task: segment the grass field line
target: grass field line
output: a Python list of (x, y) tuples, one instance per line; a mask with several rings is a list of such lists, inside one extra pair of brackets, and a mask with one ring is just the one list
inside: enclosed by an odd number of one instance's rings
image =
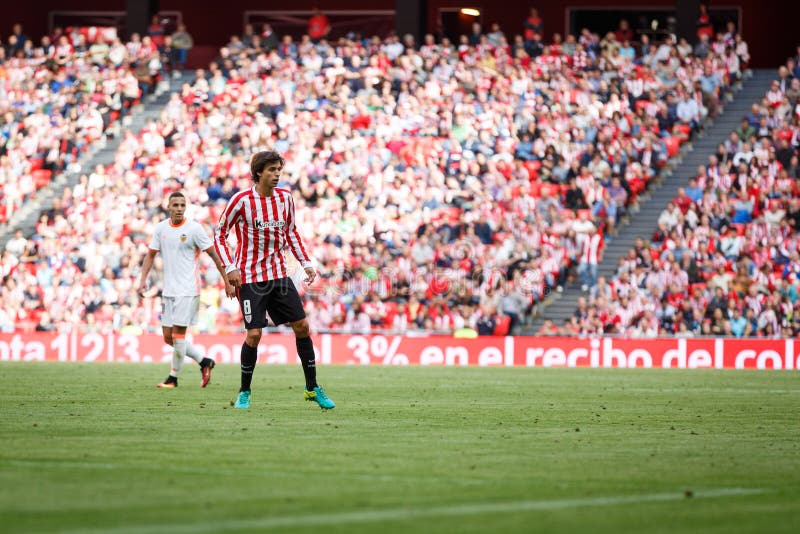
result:
[(424, 508), (396, 508), (332, 513), (291, 515), (246, 519), (237, 519), (186, 524), (152, 524), (101, 527), (89, 529), (73, 529), (57, 531), (61, 534), (145, 534), (165, 532), (172, 534), (235, 531), (254, 529), (273, 529), (299, 527), (324, 526), (408, 520), (438, 517), (457, 517), (474, 515), (555, 510), (573, 508), (611, 506), (699, 499), (747, 496), (769, 493), (767, 489), (749, 488), (719, 488), (693, 492), (691, 499), (685, 492), (627, 495), (490, 503), (467, 503)]
[[(491, 480), (486, 479), (458, 477), (442, 477), (434, 475), (428, 477), (366, 474), (313, 471), (278, 471), (267, 469), (260, 471), (250, 466), (241, 470), (228, 469), (200, 468), (170, 465), (168, 471), (192, 474), (239, 477), (246, 475), (250, 477), (259, 475), (270, 478), (277, 477), (306, 479), (310, 476), (328, 476), (340, 479), (346, 479), (375, 482), (430, 481), (444, 481), (466, 485), (481, 485)], [(138, 465), (134, 467), (129, 464), (123, 464), (103, 462), (87, 462), (63, 460), (14, 460), (0, 459), (0, 468), (4, 465), (23, 467), (41, 467), (61, 469), (114, 470), (149, 470), (163, 473), (166, 469), (162, 466)]]
[(617, 392), (650, 392), (673, 393), (711, 392), (720, 393), (749, 394), (800, 394), (800, 388), (794, 389), (768, 389), (746, 388), (726, 388), (700, 387), (688, 386), (684, 388), (667, 388), (655, 386), (653, 387), (646, 387), (639, 386), (635, 387), (624, 387), (614, 390)]

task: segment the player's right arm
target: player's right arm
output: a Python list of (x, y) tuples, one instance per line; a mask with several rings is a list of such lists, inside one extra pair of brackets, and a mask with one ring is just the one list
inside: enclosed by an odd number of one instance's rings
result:
[(144, 259), (140, 276), (139, 282), (136, 289), (137, 293), (140, 297), (143, 297), (147, 286), (147, 281), (149, 274), (154, 262), (154, 258), (160, 249), (160, 224), (155, 230), (147, 253)]
[(154, 259), (158, 251), (150, 248), (145, 256), (140, 276), (139, 282), (137, 286), (137, 293), (140, 297), (144, 297), (144, 292), (147, 287), (147, 281), (149, 274), (154, 262)]
[(240, 201), (244, 195), (240, 194), (235, 194), (229, 201), (220, 217), (214, 236), (214, 247), (225, 268), (225, 273), (230, 284), (237, 288), (241, 286), (241, 274), (238, 267), (238, 263), (235, 258), (231, 256), (227, 243), (228, 236), (230, 229), (241, 216), (242, 205)]

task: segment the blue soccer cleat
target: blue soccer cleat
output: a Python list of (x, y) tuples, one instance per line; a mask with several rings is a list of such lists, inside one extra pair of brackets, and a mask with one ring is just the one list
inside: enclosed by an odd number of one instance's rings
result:
[(245, 409), (250, 409), (250, 397), (251, 391), (240, 391), (238, 395), (235, 403), (234, 408)]
[(335, 408), (335, 404), (325, 393), (321, 386), (316, 386), (312, 391), (304, 390), (304, 396), (305, 400), (310, 401), (316, 402), (322, 409), (331, 409)]

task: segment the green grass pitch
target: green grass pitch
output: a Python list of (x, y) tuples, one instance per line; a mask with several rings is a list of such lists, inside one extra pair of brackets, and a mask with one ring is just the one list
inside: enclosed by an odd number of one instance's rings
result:
[(344, 367), (320, 367), (320, 379), (338, 408), (326, 413), (302, 399), (302, 372), (299, 366), (258, 366), (254, 377), (252, 409), (244, 411), (231, 408), (239, 378), (237, 365), (217, 366), (208, 389), (200, 389), (198, 366), (186, 362), (178, 390), (159, 390), (153, 386), (166, 375), (167, 365), (55, 364), (0, 363), (0, 532), (68, 533), (319, 532), (594, 532), (800, 532), (800, 381), (796, 372)]

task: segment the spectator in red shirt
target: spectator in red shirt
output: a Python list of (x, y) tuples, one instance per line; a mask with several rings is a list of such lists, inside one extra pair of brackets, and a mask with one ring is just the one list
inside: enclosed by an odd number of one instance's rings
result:
[(705, 35), (710, 40), (714, 37), (714, 27), (709, 14), (708, 11), (707, 5), (701, 3), (699, 6), (700, 13), (696, 22), (698, 39)]
[(533, 41), (535, 35), (542, 35), (543, 31), (543, 19), (540, 17), (536, 8), (530, 8), (529, 16), (523, 24), (524, 32), (524, 38), (526, 42)]
[(161, 48), (164, 44), (165, 32), (165, 28), (163, 24), (159, 21), (158, 15), (153, 15), (151, 19), (151, 23), (147, 28), (147, 35), (150, 36), (152, 42), (157, 48)]
[(633, 31), (630, 27), (628, 21), (625, 19), (621, 19), (619, 23), (618, 28), (615, 33), (615, 37), (618, 43), (622, 43), (625, 41), (633, 41), (635, 36)]
[(672, 200), (680, 209), (682, 213), (686, 214), (693, 201), (692, 198), (687, 195), (685, 188), (681, 187), (678, 190), (677, 196)]
[(331, 29), (331, 28), (328, 18), (316, 7), (312, 9), (312, 15), (308, 23), (308, 35), (315, 44), (328, 35)]

